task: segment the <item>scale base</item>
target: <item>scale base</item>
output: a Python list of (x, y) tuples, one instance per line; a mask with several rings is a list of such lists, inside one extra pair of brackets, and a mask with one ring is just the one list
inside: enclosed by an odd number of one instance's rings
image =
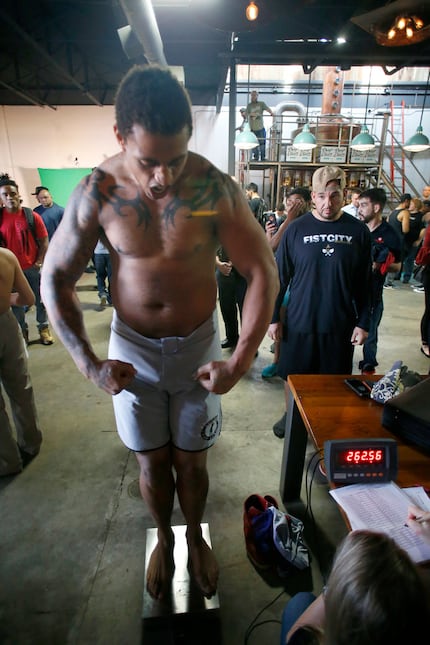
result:
[[(162, 641), (163, 645), (200, 645), (204, 642), (210, 645), (221, 645), (222, 641), (219, 617), (219, 602), (218, 593), (209, 599), (205, 598), (190, 577), (187, 566), (188, 560), (188, 550), (185, 533), (186, 525), (172, 527), (175, 539), (174, 555), (175, 569), (170, 596), (161, 602), (151, 597), (146, 588), (147, 580), (147, 568), (151, 554), (157, 543), (157, 528), (146, 529), (146, 538), (145, 569), (142, 618), (145, 645), (159, 645)], [(201, 524), (203, 538), (211, 546), (208, 524)]]

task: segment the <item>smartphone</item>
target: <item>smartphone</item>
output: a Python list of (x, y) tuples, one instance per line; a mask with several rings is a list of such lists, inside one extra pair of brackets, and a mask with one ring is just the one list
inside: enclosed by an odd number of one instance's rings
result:
[(273, 213), (268, 216), (268, 222), (269, 222), (273, 225), (277, 226), (277, 222), (276, 217)]
[(372, 388), (373, 383), (367, 381), (354, 378), (349, 378), (345, 380), (346, 385), (352, 390), (359, 396), (365, 398), (370, 397), (370, 393)]

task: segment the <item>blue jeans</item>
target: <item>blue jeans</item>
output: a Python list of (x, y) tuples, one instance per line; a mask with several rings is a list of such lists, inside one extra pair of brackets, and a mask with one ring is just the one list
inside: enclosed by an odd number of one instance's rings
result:
[(376, 357), (378, 337), (378, 329), (384, 310), (383, 301), (382, 299), (374, 305), (371, 310), (368, 336), (363, 346), (363, 361), (360, 361), (359, 365), (360, 369), (366, 364), (376, 368), (378, 364)]
[(415, 258), (417, 254), (419, 246), (412, 246), (404, 248), (404, 253), (402, 269), (401, 274), (401, 280), (405, 283), (409, 282), (413, 274), (414, 264)]
[[(36, 318), (38, 325), (38, 331), (48, 327), (48, 319), (46, 309), (41, 299), (40, 290), (40, 269), (33, 267), (31, 267), (23, 271), (35, 296), (36, 304)], [(26, 308), (13, 305), (12, 309), (15, 316), (24, 334), (29, 329), (25, 319)]]
[(257, 138), (259, 142), (259, 146), (254, 148), (252, 151), (252, 156), (254, 160), (265, 160), (266, 135), (266, 131), (264, 127), (263, 129), (253, 131)]
[[(93, 257), (94, 265), (96, 270), (97, 286), (99, 298), (106, 297), (110, 305), (111, 303), (110, 282), (112, 273), (110, 256), (109, 253), (95, 253)], [(106, 279), (107, 281), (107, 287), (106, 284)]]
[(290, 599), (283, 610), (280, 641), (280, 645), (285, 645), (287, 634), (295, 622), (314, 601), (316, 597), (312, 592), (298, 592)]

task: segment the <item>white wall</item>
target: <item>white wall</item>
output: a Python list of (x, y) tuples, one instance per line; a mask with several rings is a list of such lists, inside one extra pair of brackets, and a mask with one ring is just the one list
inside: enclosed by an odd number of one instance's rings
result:
[[(0, 106), (0, 172), (8, 172), (19, 185), (24, 204), (31, 206), (37, 205), (35, 199), (31, 194), (40, 181), (37, 168), (44, 168), (93, 167), (106, 158), (118, 152), (119, 148), (113, 132), (114, 106), (60, 106), (55, 110), (31, 106)], [(223, 171), (228, 172), (228, 108), (224, 107), (218, 116), (213, 107), (195, 107), (193, 111), (194, 131), (190, 143), (190, 149), (205, 156)], [(420, 111), (411, 107), (405, 111), (405, 140), (413, 134), (419, 121)], [(414, 156), (423, 175), (430, 181), (429, 153)], [(430, 133), (430, 116), (427, 109), (423, 121), (424, 132)], [(270, 128), (272, 119), (266, 115), (266, 129)], [(241, 117), (237, 114), (237, 124), (241, 124)], [(422, 183), (419, 179), (416, 187), (420, 189)]]
[[(55, 110), (30, 106), (1, 106), (0, 117), (0, 172), (8, 172), (19, 185), (21, 195), (25, 205), (36, 206), (35, 198), (31, 194), (40, 181), (37, 168), (93, 167), (108, 157), (119, 152), (119, 147), (113, 132), (114, 114), (114, 106), (60, 106)], [(226, 110), (221, 116), (217, 116), (214, 108), (195, 108), (194, 113), (194, 131), (189, 148), (206, 156), (223, 170), (227, 171), (228, 114)]]

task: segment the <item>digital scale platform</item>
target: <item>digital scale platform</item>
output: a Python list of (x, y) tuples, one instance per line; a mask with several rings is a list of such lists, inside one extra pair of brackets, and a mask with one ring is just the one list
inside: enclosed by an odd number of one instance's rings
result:
[[(160, 601), (153, 598), (146, 589), (147, 579), (147, 569), (152, 552), (157, 543), (157, 528), (146, 529), (145, 571), (142, 618), (143, 624), (143, 639), (146, 645), (156, 645), (183, 642), (189, 645), (201, 645), (202, 633), (205, 633), (204, 642), (209, 645), (218, 645), (221, 641), (221, 630), (219, 614), (219, 598), (217, 593), (210, 599), (204, 597), (191, 578), (188, 571), (188, 548), (186, 538), (186, 525), (172, 526), (175, 540), (174, 553), (175, 570), (171, 587), (171, 592), (166, 600)], [(203, 537), (211, 548), (211, 542), (208, 524), (201, 523)]]

